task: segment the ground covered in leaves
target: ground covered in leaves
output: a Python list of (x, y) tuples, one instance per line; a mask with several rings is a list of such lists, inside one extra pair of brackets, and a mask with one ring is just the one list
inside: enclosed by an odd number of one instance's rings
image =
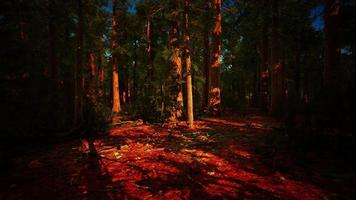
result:
[(98, 136), (94, 134), (90, 137), (65, 141), (35, 152), (25, 153), (14, 160), (15, 164), (6, 175), (1, 178), (1, 188), (0, 199), (137, 199), (315, 199), (352, 199), (356, 193), (350, 184), (350, 180), (345, 184), (345, 177), (341, 182), (322, 175), (317, 169), (320, 165), (321, 161), (304, 165), (294, 161), (292, 157), (284, 154), (279, 155), (265, 139), (274, 129), (280, 127), (278, 122), (265, 117), (252, 115), (244, 118), (237, 116), (226, 118), (203, 118), (196, 122), (196, 129), (188, 130), (184, 121), (175, 128), (166, 127), (159, 124), (146, 124), (142, 122), (122, 123), (114, 124), (107, 134)]

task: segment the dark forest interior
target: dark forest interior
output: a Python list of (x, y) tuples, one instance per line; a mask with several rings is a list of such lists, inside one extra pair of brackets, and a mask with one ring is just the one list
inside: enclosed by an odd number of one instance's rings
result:
[(0, 199), (248, 199), (356, 199), (356, 94), (356, 0), (1, 0), (0, 5), (0, 95), (1, 99), (0, 150)]

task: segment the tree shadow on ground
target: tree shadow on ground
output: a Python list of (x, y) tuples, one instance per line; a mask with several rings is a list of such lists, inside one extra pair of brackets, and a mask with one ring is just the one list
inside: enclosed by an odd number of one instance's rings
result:
[[(18, 173), (23, 177), (33, 178), (25, 183), (21, 183), (5, 192), (7, 199), (18, 199), (22, 197), (31, 197), (31, 199), (192, 199), (319, 199), (330, 197), (338, 197), (304, 179), (299, 179), (291, 174), (283, 172), (264, 163), (260, 159), (267, 159), (254, 151), (255, 145), (259, 145), (259, 137), (271, 130), (261, 122), (249, 122), (226, 119), (209, 119), (196, 122), (197, 127), (193, 130), (187, 129), (185, 125), (174, 128), (163, 127), (157, 124), (143, 124), (136, 126), (114, 127), (105, 135), (90, 137), (58, 145), (52, 149), (27, 159), (26, 164), (38, 159), (37, 167), (35, 161), (29, 171), (28, 166), (15, 168), (14, 172)], [(37, 178), (30, 175), (36, 171)], [(45, 188), (55, 188), (55, 192)], [(30, 196), (35, 192), (37, 196)], [(224, 120), (222, 124), (220, 120)]]

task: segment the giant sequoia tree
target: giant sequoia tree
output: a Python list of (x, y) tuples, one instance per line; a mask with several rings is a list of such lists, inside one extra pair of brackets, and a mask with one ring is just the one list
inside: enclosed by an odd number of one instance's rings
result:
[(116, 10), (117, 8), (117, 2), (118, 1), (114, 0), (112, 2), (112, 54), (112, 103), (112, 111), (116, 113), (120, 112), (121, 110), (120, 100), (119, 95), (119, 80), (118, 67), (117, 48), (116, 50), (117, 44), (117, 27), (118, 29), (117, 22)]

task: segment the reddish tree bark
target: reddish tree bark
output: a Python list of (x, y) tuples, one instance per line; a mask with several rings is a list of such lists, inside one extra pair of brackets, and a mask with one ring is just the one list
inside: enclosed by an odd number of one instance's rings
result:
[(187, 115), (188, 123), (190, 128), (193, 128), (193, 122), (194, 118), (193, 111), (193, 98), (192, 79), (191, 64), (190, 49), (190, 45), (189, 24), (189, 0), (185, 0), (184, 3), (184, 54), (184, 59), (186, 70), (187, 76), (186, 76), (187, 96)]
[(172, 100), (171, 99), (171, 104), (169, 112), (169, 122), (175, 122), (182, 116), (183, 112), (183, 95), (181, 82), (182, 76), (182, 62), (180, 53), (179, 42), (179, 34), (178, 17), (179, 15), (177, 2), (173, 0), (170, 1), (171, 13), (171, 28), (169, 32), (169, 46), (172, 52), (171, 54), (170, 63), (171, 72), (169, 78), (172, 83), (172, 86), (170, 92)]
[(221, 63), (220, 59), (222, 51), (221, 32), (222, 34), (222, 7), (221, 0), (213, 0), (212, 8), (214, 12), (215, 19), (212, 31), (212, 52), (211, 59), (210, 74), (209, 86), (210, 84), (209, 93), (208, 110), (209, 114), (214, 115), (221, 115), (221, 102), (220, 71)]
[(93, 50), (91, 50), (89, 54), (90, 63), (91, 79), (92, 83), (94, 83), (95, 77), (95, 71), (96, 67), (95, 64), (95, 54)]
[(116, 14), (116, 8), (117, 4), (116, 0), (112, 0), (112, 48), (112, 63), (113, 67), (112, 72), (112, 94), (113, 92), (112, 99), (112, 112), (117, 113), (121, 111), (121, 108), (119, 94), (119, 80), (118, 67), (116, 51), (116, 39), (117, 35), (116, 31), (117, 27)]

